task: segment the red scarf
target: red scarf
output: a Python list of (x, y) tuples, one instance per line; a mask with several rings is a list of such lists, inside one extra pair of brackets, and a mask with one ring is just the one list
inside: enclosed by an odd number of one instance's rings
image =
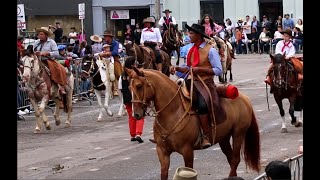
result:
[(145, 31), (155, 32), (151, 29), (152, 28), (144, 30)]
[(287, 44), (285, 41), (283, 41), (284, 45), (282, 48), (282, 52), (284, 52), (285, 47), (291, 48), (291, 46), (289, 46), (290, 42), (290, 40)]
[[(202, 42), (200, 44), (196, 44), (196, 43), (193, 45), (189, 51), (188, 55), (187, 56), (187, 66), (189, 66), (190, 68), (190, 66), (194, 67), (198, 65), (200, 61), (199, 49), (199, 45), (200, 46)], [(194, 58), (192, 64), (191, 63), (191, 57), (192, 53)]]

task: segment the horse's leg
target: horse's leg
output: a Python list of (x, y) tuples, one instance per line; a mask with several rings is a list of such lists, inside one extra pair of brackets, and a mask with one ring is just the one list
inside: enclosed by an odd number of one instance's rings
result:
[(231, 65), (229, 71), (230, 71), (230, 75), (229, 80), (231, 83), (233, 81), (232, 70)]
[[(47, 130), (50, 130), (51, 128), (50, 124), (47, 117), (44, 112), (45, 108), (48, 103), (49, 99), (49, 95), (47, 94), (45, 95), (44, 95), (41, 101), (39, 108), (39, 112), (42, 116), (43, 122)], [(57, 108), (57, 105), (58, 107), (59, 109), (59, 103), (58, 105), (56, 104), (56, 108)]]
[(194, 160), (194, 152), (193, 147), (187, 147), (185, 148), (184, 149), (182, 155), (184, 159), (185, 167), (193, 168)]
[[(110, 95), (109, 90), (108, 92), (106, 87), (105, 94), (105, 101), (103, 107), (109, 116), (113, 116), (113, 113), (108, 109), (109, 107), (108, 108), (109, 104), (109, 99), (110, 101), (109, 96)], [(112, 84), (109, 84), (109, 86), (105, 85), (107, 87), (108, 87)], [(112, 93), (113, 95), (113, 90)]]
[(233, 143), (232, 148), (233, 146), (232, 154), (231, 165), (231, 169), (229, 175), (230, 176), (237, 176), (237, 169), (240, 162), (240, 152), (242, 144), (244, 141), (244, 134), (240, 134), (240, 133), (235, 131), (235, 133), (233, 133), (232, 138)]
[(124, 116), (125, 114), (124, 106), (123, 101), (123, 95), (120, 89), (118, 89), (118, 95), (120, 103), (120, 108), (119, 109), (118, 116)]
[(35, 112), (36, 122), (36, 127), (34, 131), (35, 134), (40, 133), (42, 124), (41, 123), (42, 119), (41, 119), (39, 110), (38, 105), (33, 98), (30, 98), (30, 101), (32, 105)]
[(180, 55), (180, 48), (178, 48), (176, 49), (177, 57), (177, 61), (176, 65), (179, 65)]
[(157, 146), (156, 148), (157, 152), (161, 167), (161, 180), (167, 180), (168, 178), (168, 174), (170, 163), (170, 155), (171, 153), (166, 151), (162, 149), (160, 148), (162, 147)]
[(230, 143), (230, 139), (231, 135), (229, 135), (227, 136), (219, 142), (219, 144), (223, 153), (226, 155), (228, 162), (230, 166), (231, 169), (232, 152), (232, 148)]
[(285, 112), (283, 108), (282, 99), (280, 98), (275, 94), (274, 93), (274, 97), (277, 104), (279, 108), (280, 113), (282, 120), (282, 124), (281, 131), (282, 133), (286, 133), (288, 132), (286, 127), (285, 118)]
[(67, 93), (68, 93), (66, 97), (67, 99), (66, 98), (67, 108), (67, 115), (66, 126), (64, 127), (69, 127), (71, 126), (72, 116), (71, 118), (72, 110), (72, 100), (73, 88), (70, 88)]
[(300, 127), (302, 124), (302, 122), (298, 121), (297, 123), (296, 118), (294, 111), (294, 107), (296, 102), (296, 97), (294, 96), (295, 97), (290, 97), (289, 100), (290, 105), (289, 109), (289, 113), (291, 117), (291, 124), (295, 126), (296, 127)]
[(59, 126), (61, 122), (59, 114), (60, 114), (60, 107), (59, 109), (60, 100), (57, 98), (52, 99), (54, 100), (55, 104), (55, 108), (54, 115), (56, 126)]
[[(96, 97), (98, 102), (99, 108), (99, 113), (98, 120), (96, 121), (101, 121), (103, 114), (103, 110), (102, 112), (103, 106), (101, 100), (101, 96), (100, 91), (99, 91), (95, 89), (94, 89)], [(109, 90), (107, 90), (108, 86), (105, 91), (107, 91)], [(108, 98), (110, 97), (106, 97), (104, 98)]]

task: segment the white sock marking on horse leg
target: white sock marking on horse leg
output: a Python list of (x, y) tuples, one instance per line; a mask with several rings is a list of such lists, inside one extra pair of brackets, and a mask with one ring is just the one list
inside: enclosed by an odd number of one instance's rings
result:
[(285, 116), (282, 116), (282, 128), (286, 128)]
[(98, 121), (100, 121), (102, 119), (103, 113), (102, 112), (103, 106), (101, 102), (101, 96), (100, 91), (99, 91), (95, 89), (94, 89), (97, 99), (99, 106), (99, 112), (100, 112), (98, 117)]

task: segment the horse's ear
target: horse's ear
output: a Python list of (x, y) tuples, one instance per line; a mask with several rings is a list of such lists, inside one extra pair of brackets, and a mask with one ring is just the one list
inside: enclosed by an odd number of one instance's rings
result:
[(143, 78), (144, 75), (145, 74), (136, 67), (134, 66), (132, 67), (135, 72), (136, 72), (138, 76), (142, 76)]
[(286, 51), (284, 51), (283, 56), (284, 58), (286, 55)]
[(275, 58), (274, 57), (271, 53), (269, 54), (271, 59)]

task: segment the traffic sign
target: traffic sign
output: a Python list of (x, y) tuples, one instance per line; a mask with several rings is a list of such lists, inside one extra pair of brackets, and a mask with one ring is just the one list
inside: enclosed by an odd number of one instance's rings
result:
[(17, 29), (21, 30), (22, 29), (26, 29), (25, 13), (24, 8), (24, 4), (18, 4), (17, 7)]
[(80, 3), (82, 4), (78, 4), (79, 15), (79, 19), (84, 19), (85, 17), (85, 3)]

